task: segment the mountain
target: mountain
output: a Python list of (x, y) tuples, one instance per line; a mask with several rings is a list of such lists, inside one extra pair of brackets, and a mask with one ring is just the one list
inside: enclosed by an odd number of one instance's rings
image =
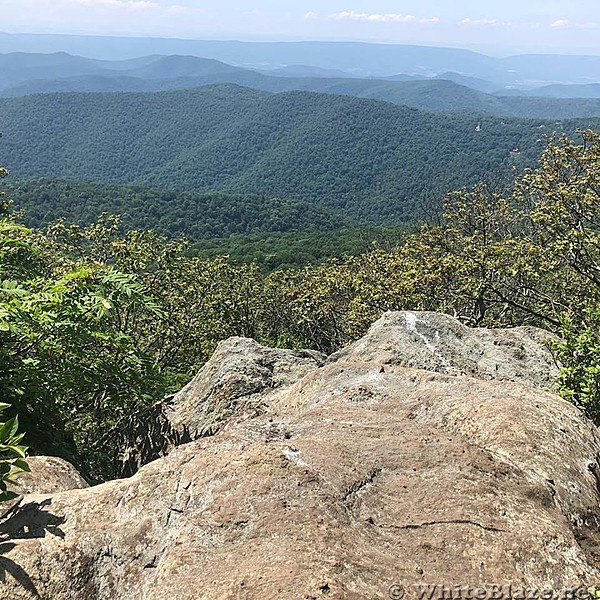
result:
[(181, 77), (195, 77), (212, 76), (223, 73), (234, 74), (243, 70), (215, 60), (189, 56), (170, 56), (152, 55), (130, 60), (114, 61), (105, 61), (89, 59), (60, 52), (52, 54), (37, 54), (16, 53), (0, 54), (0, 91), (31, 82), (42, 82), (49, 83), (71, 79), (76, 81), (84, 77), (110, 78), (123, 76), (143, 80), (168, 79), (172, 80)]
[(40, 54), (12, 53), (0, 55), (0, 88), (6, 88), (29, 81), (49, 78), (56, 79), (72, 77), (82, 75), (91, 75), (102, 72), (102, 68), (96, 61), (60, 52), (53, 54)]
[(57, 52), (62, 51), (97, 59), (119, 60), (153, 54), (183, 54), (215, 59), (239, 66), (258, 68), (275, 68), (293, 65), (308, 65), (319, 68), (346, 71), (369, 76), (391, 75), (401, 73), (432, 75), (446, 71), (467, 72), (473, 70), (481, 70), (494, 64), (495, 59), (471, 51), (451, 48), (350, 42), (252, 42), (147, 38), (29, 34), (0, 34), (0, 52), (20, 51), (37, 52)]
[[(539, 99), (513, 97), (509, 99), (477, 91), (476, 87), (495, 87), (491, 83), (448, 73), (443, 76), (467, 83), (468, 87), (455, 82), (439, 78), (427, 79), (410, 76), (395, 76), (391, 79), (325, 77), (325, 71), (311, 68), (286, 69), (272, 72), (279, 75), (239, 68), (216, 60), (187, 56), (154, 56), (128, 61), (94, 61), (66, 55), (9, 55), (0, 55), (0, 72), (13, 73), (12, 77), (0, 80), (0, 95), (9, 96), (70, 91), (83, 92), (135, 92), (190, 88), (219, 83), (231, 83), (264, 91), (277, 92), (299, 90), (348, 95), (383, 100), (432, 112), (459, 112), (489, 115), (555, 119), (600, 116), (600, 99)], [(321, 73), (312, 77), (293, 77), (292, 72), (300, 73), (304, 71)], [(14, 68), (15, 63), (23, 63), (26, 57), (29, 69)], [(36, 79), (41, 73), (45, 74), (45, 79)]]
[(171, 80), (179, 78), (186, 78), (204, 77), (214, 75), (229, 74), (234, 75), (244, 73), (244, 70), (215, 60), (190, 56), (173, 56), (159, 56), (152, 62), (138, 68), (129, 70), (128, 73), (132, 76), (144, 79), (164, 79)]
[[(536, 96), (543, 96), (559, 98), (600, 98), (600, 83), (592, 83), (588, 84), (575, 84), (569, 85), (559, 84), (544, 86), (526, 92), (527, 95)], [(522, 94), (523, 92), (518, 92)]]
[(449, 72), (434, 76), (434, 79), (439, 79), (448, 80), (460, 85), (482, 92), (491, 94), (498, 91), (498, 84), (475, 77), (470, 77), (459, 73)]
[(320, 206), (307, 201), (251, 195), (193, 192), (124, 185), (72, 181), (46, 178), (35, 178), (23, 181), (3, 181), (3, 187), (17, 210), (22, 211), (24, 223), (29, 227), (42, 228), (60, 219), (70, 224), (84, 226), (95, 223), (102, 214), (119, 215), (123, 230), (151, 230), (168, 238), (178, 238), (183, 235), (190, 240), (195, 254), (211, 258), (227, 255), (236, 263), (258, 262), (264, 269), (271, 270), (283, 266), (302, 266), (319, 263), (328, 258), (359, 254), (370, 249), (373, 242), (389, 245), (401, 239), (406, 228), (379, 228), (352, 227), (352, 221), (342, 211)]
[(380, 101), (343, 96), (302, 92), (273, 94), (230, 85), (155, 93), (53, 94), (0, 99), (1, 126), (4, 136), (0, 145), (0, 163), (9, 167), (15, 180), (41, 176), (161, 187), (196, 191), (253, 194), (306, 201), (343, 212), (346, 217), (360, 224), (386, 224), (410, 220), (424, 201), (465, 185), (473, 184), (493, 172), (495, 178), (536, 161), (541, 148), (540, 137), (557, 129), (571, 132), (580, 127), (599, 127), (598, 119), (560, 123), (517, 119), (477, 118), (460, 115), (434, 115)]
[(296, 65), (305, 65), (316, 68), (349, 72), (356, 76), (385, 77), (400, 73), (428, 77), (432, 77), (451, 72), (466, 77), (491, 81), (499, 87), (514, 86), (527, 88), (558, 83), (567, 84), (584, 84), (597, 82), (600, 71), (600, 56), (522, 55), (498, 58), (463, 49), (408, 45), (347, 42), (251, 42), (194, 40), (159, 38), (140, 38), (35, 34), (12, 34), (0, 33), (0, 52), (62, 52), (104, 60), (123, 60), (158, 54), (165, 55), (189, 55), (219, 60), (236, 66), (260, 69), (274, 69)]
[(313, 78), (317, 77), (322, 78), (342, 78), (357, 77), (350, 72), (333, 69), (327, 69), (315, 67), (307, 65), (292, 65), (278, 68), (262, 72), (267, 75), (272, 75), (280, 77), (309, 77)]
[(331, 231), (349, 223), (343, 213), (305, 201), (250, 195), (193, 192), (150, 188), (146, 186), (133, 186), (73, 181), (45, 178), (36, 178), (23, 181), (9, 182), (4, 186), (9, 197), (14, 199), (16, 209), (25, 210), (25, 219), (28, 226), (41, 227), (59, 219), (82, 225), (93, 223), (104, 213), (121, 215), (125, 229), (149, 229), (171, 238), (183, 235), (193, 240), (245, 234), (300, 231), (305, 232)]

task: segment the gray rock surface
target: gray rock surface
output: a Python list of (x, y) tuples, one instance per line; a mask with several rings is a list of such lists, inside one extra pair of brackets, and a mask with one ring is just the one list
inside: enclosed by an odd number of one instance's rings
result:
[(326, 357), (316, 351), (276, 349), (262, 346), (252, 339), (237, 337), (232, 337), (220, 343), (211, 358), (188, 385), (172, 398), (162, 402), (135, 416), (123, 427), (123, 434), (117, 445), (125, 450), (117, 459), (121, 476), (129, 476), (136, 472), (140, 466), (167, 454), (173, 447), (214, 433), (230, 418), (235, 415), (260, 412), (267, 402), (266, 398), (271, 391), (295, 382), (307, 373), (323, 365)]
[(58, 457), (34, 456), (27, 459), (31, 472), (24, 472), (16, 477), (17, 485), (10, 489), (20, 494), (43, 493), (52, 493), (75, 489), (80, 489), (88, 487), (87, 483), (71, 463)]
[(553, 336), (546, 331), (532, 327), (521, 327), (506, 329), (469, 328), (451, 316), (432, 312), (404, 312), (387, 312), (370, 329), (362, 339), (331, 356), (329, 362), (350, 361), (374, 361), (452, 374), (465, 374), (481, 379), (494, 379), (517, 381), (541, 388), (553, 388), (558, 369), (546, 344)]
[[(412, 317), (388, 315), (362, 340), (317, 369), (307, 356), (297, 356), (302, 369), (266, 367), (263, 392), (251, 383), (261, 370), (247, 364), (242, 354), (228, 362), (226, 351), (178, 399), (189, 415), (181, 421), (189, 431), (202, 432), (212, 381), (224, 382), (213, 394), (216, 403), (225, 398), (253, 398), (240, 410), (227, 400), (215, 414), (227, 416), (214, 435), (175, 447), (168, 455), (142, 467), (135, 476), (87, 489), (25, 496), (22, 507), (0, 525), (7, 538), (0, 556), (5, 574), (0, 580), (1, 599), (106, 600), (287, 599), (387, 599), (393, 584), (404, 585), (407, 599), (417, 598), (413, 584), (473, 585), (500, 583), (559, 589), (600, 581), (600, 434), (575, 407), (533, 385), (545, 385), (531, 358), (514, 357), (511, 344), (494, 344), (497, 333), (457, 329), (458, 334), (420, 328), (419, 320), (436, 318), (416, 313), (417, 338), (412, 337)], [(541, 345), (523, 329), (513, 339), (530, 351), (544, 353)], [(456, 339), (471, 342), (473, 334), (484, 352), (471, 355)], [(432, 332), (453, 341), (451, 351), (444, 348)], [(423, 364), (403, 364), (423, 349)], [(534, 381), (526, 381), (524, 365), (531, 363)], [(241, 349), (249, 342), (232, 339), (229, 347)], [(488, 347), (488, 342), (504, 352), (503, 362)], [(419, 334), (438, 342), (434, 352)], [(275, 373), (282, 372), (283, 383), (277, 387)], [(463, 360), (475, 376), (466, 375)], [(290, 353), (282, 364), (297, 359)], [(496, 372), (503, 378), (488, 380)]]
[(315, 351), (275, 349), (262, 346), (252, 339), (234, 337), (220, 343), (212, 357), (193, 380), (176, 395), (168, 409), (168, 418), (173, 428), (186, 440), (192, 440), (215, 432), (223, 422), (234, 414), (248, 411), (259, 411), (265, 403), (265, 396), (270, 391), (293, 383), (309, 372), (323, 365), (327, 357)]

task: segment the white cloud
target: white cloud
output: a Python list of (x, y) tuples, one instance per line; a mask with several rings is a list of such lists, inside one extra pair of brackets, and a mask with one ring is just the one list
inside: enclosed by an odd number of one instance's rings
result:
[(174, 4), (175, 5), (170, 5), (165, 8), (165, 13), (170, 15), (174, 15), (187, 14), (192, 12), (191, 8), (187, 6)]
[(309, 11), (304, 15), (304, 19), (309, 20), (313, 20), (317, 19), (319, 15), (315, 12), (313, 11)]
[(499, 24), (497, 19), (477, 19), (465, 18), (459, 22), (459, 25), (470, 26), (493, 26)]
[(417, 18), (413, 15), (406, 15), (398, 13), (388, 13), (384, 14), (380, 13), (360, 13), (353, 11), (344, 11), (334, 15), (334, 18), (341, 20), (351, 20), (375, 22), (387, 22), (404, 23), (417, 21)]
[(440, 22), (438, 17), (428, 18), (418, 18), (415, 16), (410, 14), (394, 13), (361, 13), (353, 11), (343, 11), (332, 15), (332, 18), (339, 20), (348, 20), (372, 22), (383, 23), (417, 23), (428, 24)]
[(567, 26), (569, 22), (570, 21), (563, 19), (559, 19), (561, 20), (557, 20), (552, 23), (551, 23), (550, 27), (555, 28), (563, 28)]

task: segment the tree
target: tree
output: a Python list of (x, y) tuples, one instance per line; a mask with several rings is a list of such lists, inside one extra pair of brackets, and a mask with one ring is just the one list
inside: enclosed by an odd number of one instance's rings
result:
[[(8, 489), (8, 484), (14, 482), (14, 477), (21, 472), (30, 470), (26, 461), (26, 447), (21, 444), (24, 434), (18, 432), (19, 427), (18, 416), (16, 415), (4, 422), (0, 422), (0, 503), (14, 498), (16, 494)], [(15, 261), (15, 255), (18, 255), (21, 248), (19, 241), (10, 235), (15, 228), (0, 219), (0, 274), (3, 278), (13, 270)], [(0, 189), (0, 215), (4, 215), (8, 207), (4, 200), (4, 194)], [(11, 408), (10, 404), (0, 401), (0, 413)], [(0, 166), (0, 179), (8, 175), (8, 171)], [(5, 280), (1, 286), (5, 286)], [(0, 359), (3, 355), (0, 351)]]
[(112, 455), (101, 446), (102, 437), (125, 414), (155, 401), (167, 388), (167, 382), (158, 365), (138, 346), (130, 335), (114, 326), (114, 314), (159, 315), (159, 308), (135, 277), (92, 262), (85, 265), (63, 265), (62, 272), (50, 261), (45, 246), (37, 244), (38, 236), (5, 214), (0, 220), (0, 388), (14, 418), (7, 421), (4, 444), (8, 448), (16, 448), (16, 413), (25, 427), (29, 444), (34, 451), (58, 454), (75, 462), (89, 478), (98, 480), (110, 473)]

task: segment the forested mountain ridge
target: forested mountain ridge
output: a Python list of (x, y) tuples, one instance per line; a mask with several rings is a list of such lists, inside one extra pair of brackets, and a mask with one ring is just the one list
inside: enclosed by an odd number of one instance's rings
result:
[(577, 128), (596, 126), (598, 120), (555, 122), (474, 117), (430, 114), (380, 101), (304, 92), (273, 94), (225, 84), (198, 89), (153, 93), (73, 94), (40, 95), (0, 99), (0, 128), (4, 134), (0, 147), (0, 161), (8, 165), (14, 180), (42, 176), (202, 191), (251, 194), (299, 199), (338, 209), (365, 225), (406, 221), (426, 198), (439, 197), (449, 190), (471, 184), (490, 173), (495, 177), (536, 161), (540, 151), (540, 138), (557, 130), (573, 131)]
[(574, 84), (570, 85), (558, 84), (549, 85), (527, 90), (513, 90), (510, 94), (503, 92), (507, 95), (516, 96), (542, 96), (552, 98), (576, 98), (580, 99), (589, 98), (600, 98), (600, 83), (590, 83), (586, 84)]
[(301, 200), (272, 198), (261, 196), (193, 192), (150, 188), (146, 187), (71, 181), (45, 178), (35, 178), (18, 182), (7, 182), (5, 189), (16, 210), (23, 212), (23, 221), (28, 226), (42, 229), (58, 221), (79, 226), (90, 226), (104, 215), (118, 215), (120, 225), (124, 231), (149, 230), (170, 239), (185, 237), (190, 240), (193, 254), (211, 258), (227, 255), (236, 263), (249, 263), (255, 261), (267, 270), (288, 266), (296, 267), (319, 263), (328, 258), (356, 255), (371, 248), (374, 241), (387, 247), (397, 242), (406, 228), (365, 228), (345, 215), (343, 211), (320, 206)]
[(18, 182), (8, 182), (5, 186), (8, 195), (14, 202), (15, 208), (24, 211), (25, 222), (30, 226), (41, 228), (59, 219), (78, 225), (88, 225), (94, 222), (104, 213), (120, 216), (125, 229), (150, 229), (171, 239), (183, 235), (192, 240), (224, 237), (236, 234), (301, 231), (329, 231), (352, 223), (341, 211), (316, 205), (305, 200), (285, 199), (255, 195), (192, 192), (136, 186), (72, 181), (47, 178), (35, 178)]
[(476, 89), (483, 87), (498, 89), (493, 84), (449, 72), (433, 78), (406, 76), (383, 79), (331, 76), (306, 76), (311, 70), (310, 66), (296, 71), (304, 76), (287, 76), (294, 69), (263, 72), (235, 67), (219, 61), (189, 56), (150, 56), (134, 61), (93, 61), (61, 53), (54, 55), (0, 54), (0, 96), (18, 96), (36, 93), (71, 92), (147, 92), (198, 87), (211, 84), (230, 83), (270, 92), (280, 92), (296, 90), (348, 95), (383, 100), (431, 112), (452, 112), (554, 119), (600, 116), (600, 97), (577, 98), (542, 98), (509, 94), (502, 96), (502, 90), (495, 95)]

